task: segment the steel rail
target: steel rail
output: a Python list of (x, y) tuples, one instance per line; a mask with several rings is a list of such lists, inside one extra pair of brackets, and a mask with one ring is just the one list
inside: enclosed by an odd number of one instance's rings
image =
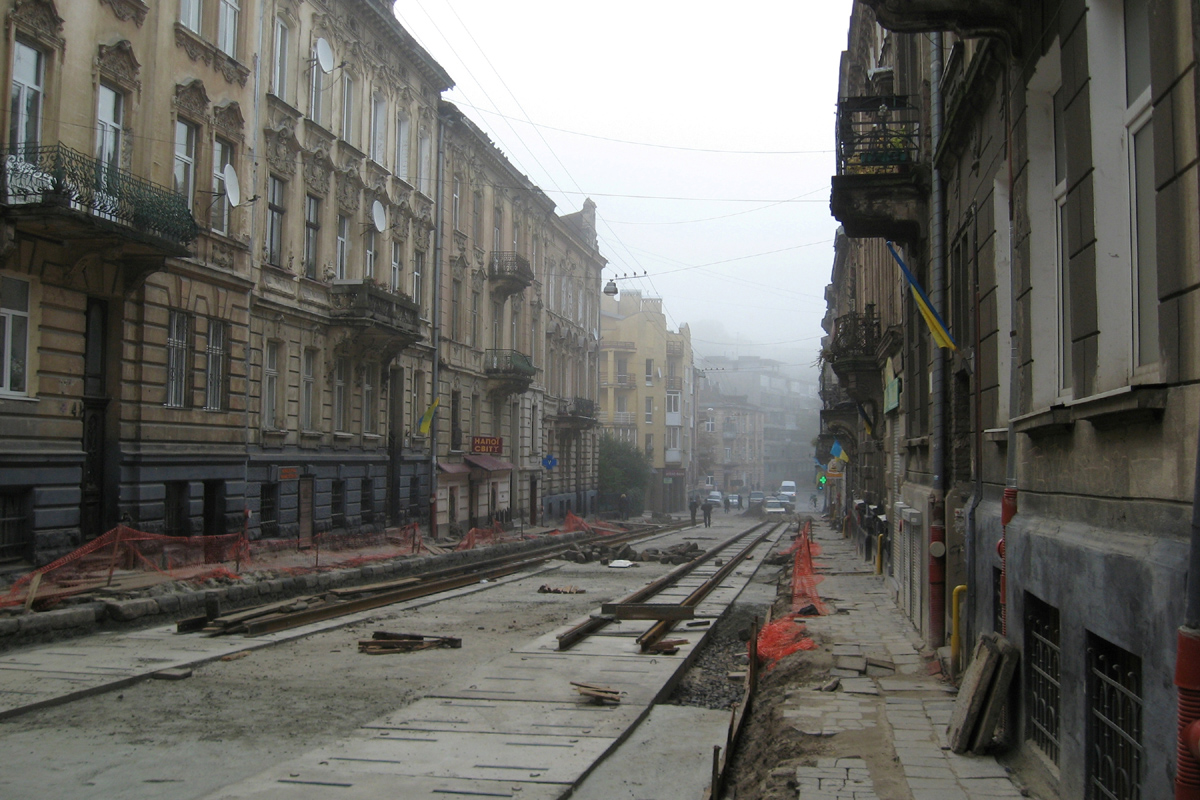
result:
[[(790, 523), (779, 522), (763, 532), (719, 569), (714, 575), (699, 586), (686, 598), (678, 604), (682, 607), (695, 607), (731, 573), (749, 554), (756, 547), (778, 529), (779, 525), (786, 525)], [(663, 619), (656, 623), (636, 640), (641, 647), (642, 652), (646, 652), (674, 627), (676, 620)], [(766, 525), (765, 521), (759, 525)], [(733, 544), (732, 540), (727, 544)]]
[[(746, 536), (767, 524), (761, 521), (697, 557), (617, 602), (617, 604), (640, 603), (669, 587)], [(608, 625), (612, 620), (605, 617), (593, 617), (575, 626), (557, 637), (559, 650), (567, 650), (583, 639)]]

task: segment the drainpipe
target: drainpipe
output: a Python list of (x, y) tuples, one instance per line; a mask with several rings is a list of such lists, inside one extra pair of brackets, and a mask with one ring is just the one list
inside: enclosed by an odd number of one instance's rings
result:
[(1193, 505), (1190, 548), (1186, 590), (1186, 608), (1184, 624), (1178, 628), (1176, 666), (1174, 682), (1178, 690), (1178, 733), (1175, 796), (1176, 800), (1197, 800), (1200, 796), (1200, 442), (1198, 442), (1193, 494)]
[[(941, 647), (945, 638), (945, 451), (944, 447), (945, 433), (945, 360), (940, 347), (935, 347), (932, 356), (932, 445), (933, 490), (930, 498), (929, 579), (930, 590), (929, 609), (930, 622), (929, 641), (933, 647)], [(935, 308), (945, 309), (944, 228), (945, 204), (940, 171), (934, 162), (932, 173), (932, 215), (930, 240), (931, 260), (931, 299)], [(931, 38), (931, 149), (935, 154), (941, 141), (943, 117), (943, 100), (940, 87), (942, 76), (942, 33), (934, 32)]]
[[(444, 218), (442, 196), (443, 191), (444, 145), (445, 122), (440, 112), (437, 116), (437, 158), (434, 195), (435, 211), (435, 224), (433, 258), (433, 274), (431, 328), (431, 342), (433, 353), (431, 401), (438, 398), (440, 389), (440, 305)], [(438, 412), (434, 409), (430, 429), (430, 537), (437, 540), (437, 434)]]
[[(1019, 414), (1021, 395), (1018, 337), (1010, 332), (1010, 382), (1009, 405), (1006, 445), (1006, 479), (1001, 508), (1002, 536), (997, 547), (1001, 563), (999, 598), (1002, 635), (1007, 635), (1007, 587), (1006, 550), (1007, 528), (1018, 509), (1017, 443), (1013, 420)], [(1010, 264), (1010, 325), (1015, 325), (1019, 312), (1014, 249), (1014, 156), (1011, 103), (1006, 117), (1008, 188), (1008, 213)], [(1003, 72), (1006, 104), (1010, 95), (1010, 69)]]

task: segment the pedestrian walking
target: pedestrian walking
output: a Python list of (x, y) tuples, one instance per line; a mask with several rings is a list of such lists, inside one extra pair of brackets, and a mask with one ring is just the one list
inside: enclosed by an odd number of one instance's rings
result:
[(630, 512), (630, 504), (628, 496), (624, 493), (622, 493), (619, 498), (618, 503), (618, 508), (621, 520), (627, 520)]
[(700, 505), (694, 495), (689, 502), (689, 507), (691, 518), (691, 522), (693, 525), (696, 523), (697, 511)]
[(724, 510), (727, 514), (730, 510), (731, 502), (727, 494), (724, 498)]
[(704, 527), (711, 527), (711, 518), (713, 506), (712, 502), (706, 499), (701, 506), (701, 509), (703, 513), (703, 517)]

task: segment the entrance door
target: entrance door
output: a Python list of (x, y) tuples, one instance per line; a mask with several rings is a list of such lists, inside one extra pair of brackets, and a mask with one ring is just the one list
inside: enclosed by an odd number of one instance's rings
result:
[(313, 529), (314, 479), (310, 476), (299, 478), (298, 535), (298, 547), (310, 547), (312, 543)]
[(399, 369), (391, 369), (388, 386), (389, 395), (388, 428), (388, 456), (386, 481), (387, 489), (387, 502), (389, 521), (395, 525), (401, 521), (403, 510), (400, 487), (403, 440), (403, 393), (404, 388), (403, 371)]
[(89, 297), (86, 310), (85, 331), (83, 425), (82, 447), (84, 456), (80, 514), (81, 533), (85, 541), (93, 539), (104, 533), (111, 509), (106, 488), (107, 473), (105, 460), (106, 420), (108, 406), (106, 356), (107, 333), (106, 304), (102, 301)]
[(531, 477), (529, 484), (529, 525), (536, 526), (538, 522), (538, 513), (540, 509), (537, 488), (537, 481), (536, 477)]
[(478, 527), (478, 508), (477, 483), (473, 480), (468, 480), (468, 523), (471, 528)]

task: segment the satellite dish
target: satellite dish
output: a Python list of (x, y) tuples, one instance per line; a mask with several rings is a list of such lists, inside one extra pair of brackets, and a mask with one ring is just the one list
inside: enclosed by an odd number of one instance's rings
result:
[(317, 38), (315, 46), (317, 63), (323, 73), (328, 74), (332, 72), (334, 68), (334, 58), (332, 50), (328, 42), (325, 38)]
[(222, 172), (222, 176), (225, 188), (225, 194), (231, 208), (237, 208), (241, 202), (241, 196), (240, 183), (234, 165), (231, 163), (225, 166)]
[(373, 226), (379, 232), (384, 232), (387, 227), (387, 219), (385, 210), (383, 204), (377, 200), (373, 202), (371, 210)]

